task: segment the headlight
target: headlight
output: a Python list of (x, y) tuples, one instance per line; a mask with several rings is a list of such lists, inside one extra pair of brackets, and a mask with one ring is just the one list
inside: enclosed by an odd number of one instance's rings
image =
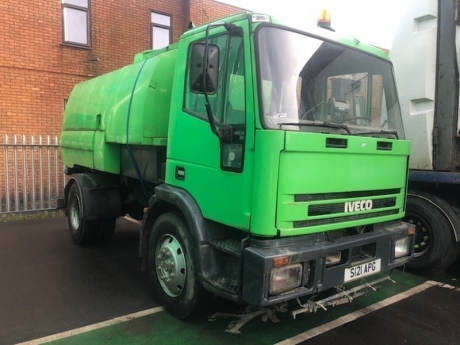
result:
[(269, 291), (271, 295), (275, 295), (284, 292), (292, 290), (300, 286), (302, 273), (302, 264), (294, 264), (292, 265), (286, 266), (278, 268), (273, 268), (270, 272), (270, 280)]
[(410, 239), (409, 237), (405, 237), (405, 238), (400, 239), (395, 242), (394, 250), (395, 252), (395, 258), (399, 258), (408, 255), (410, 251)]

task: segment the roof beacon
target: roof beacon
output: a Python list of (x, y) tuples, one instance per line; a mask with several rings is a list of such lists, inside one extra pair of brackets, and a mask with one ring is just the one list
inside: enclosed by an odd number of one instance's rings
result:
[(329, 9), (327, 8), (323, 8), (320, 12), (318, 19), (317, 26), (331, 31), (335, 31), (331, 26), (331, 14)]

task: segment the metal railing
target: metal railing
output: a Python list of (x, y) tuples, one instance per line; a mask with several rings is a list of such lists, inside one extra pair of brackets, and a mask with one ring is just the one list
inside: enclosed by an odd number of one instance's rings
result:
[(60, 159), (59, 140), (57, 136), (51, 137), (15, 135), (11, 136), (4, 135), (0, 143), (0, 221), (7, 221), (15, 219), (33, 218), (39, 216), (44, 216), (57, 214), (56, 205), (57, 198), (63, 196), (64, 192), (65, 177), (62, 164)]

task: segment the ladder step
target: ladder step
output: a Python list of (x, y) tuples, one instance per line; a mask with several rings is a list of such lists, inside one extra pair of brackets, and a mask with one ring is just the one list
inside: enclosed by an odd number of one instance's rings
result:
[(208, 277), (207, 280), (209, 284), (219, 289), (223, 289), (232, 294), (236, 295), (238, 292), (238, 281), (234, 277), (227, 275), (222, 275), (218, 276)]

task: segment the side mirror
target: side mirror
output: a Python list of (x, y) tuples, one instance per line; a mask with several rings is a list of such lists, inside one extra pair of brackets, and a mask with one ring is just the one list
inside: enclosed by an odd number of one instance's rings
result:
[(212, 94), (216, 93), (218, 85), (219, 52), (219, 47), (214, 44), (208, 44), (206, 49), (206, 45), (203, 43), (196, 43), (191, 46), (189, 79), (190, 81), (190, 88), (192, 92), (199, 93), (205, 93)]

